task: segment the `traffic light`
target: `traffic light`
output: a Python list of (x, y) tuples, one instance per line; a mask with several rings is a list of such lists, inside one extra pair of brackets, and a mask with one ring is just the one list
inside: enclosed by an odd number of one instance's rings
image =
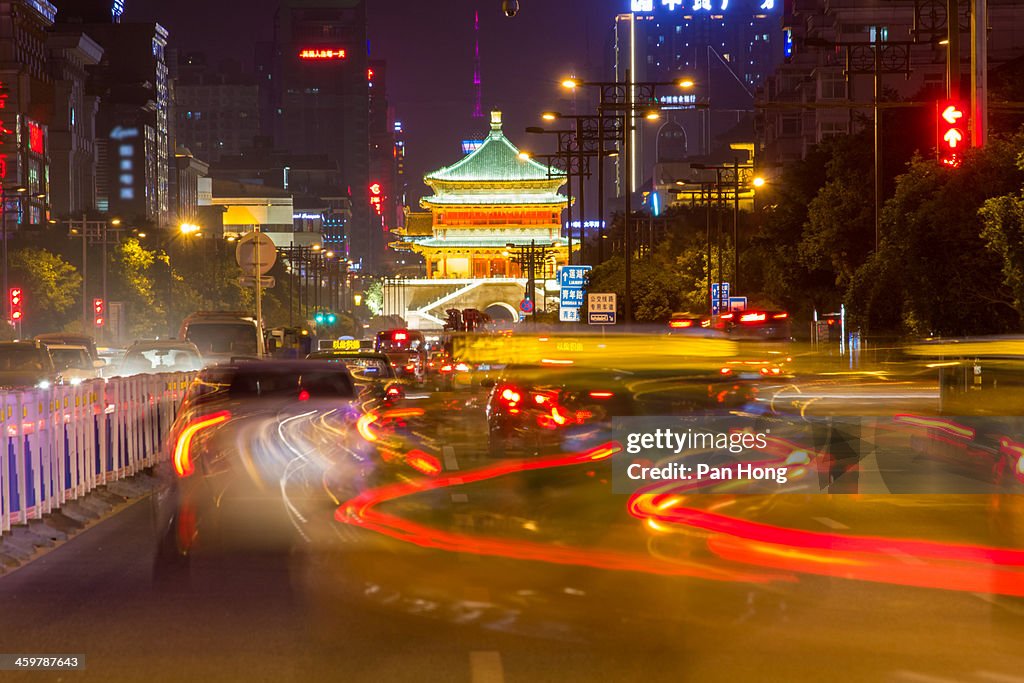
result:
[(937, 106), (937, 131), (936, 142), (937, 156), (940, 163), (945, 166), (954, 168), (960, 166), (964, 149), (969, 145), (967, 133), (968, 120), (965, 107), (961, 103), (953, 101), (940, 101)]
[(314, 314), (314, 321), (319, 325), (334, 325), (337, 321), (337, 316), (333, 312), (319, 311)]
[(95, 298), (93, 302), (94, 324), (97, 327), (101, 327), (105, 325), (105, 300), (101, 298)]
[(10, 312), (10, 320), (14, 323), (20, 323), (23, 319), (23, 294), (21, 288), (11, 288), (9, 292)]

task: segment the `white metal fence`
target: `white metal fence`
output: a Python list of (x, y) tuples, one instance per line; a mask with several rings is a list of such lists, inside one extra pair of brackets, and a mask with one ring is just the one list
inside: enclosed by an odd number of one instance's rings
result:
[(104, 484), (131, 476), (156, 463), (180, 402), (194, 373), (168, 373), (95, 380), (76, 385), (59, 385), (44, 389), (0, 392), (0, 509), (0, 536), (11, 527), (42, 516)]

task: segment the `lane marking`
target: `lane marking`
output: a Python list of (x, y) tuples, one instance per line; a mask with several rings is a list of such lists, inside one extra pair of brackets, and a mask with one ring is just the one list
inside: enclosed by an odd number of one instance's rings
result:
[(837, 521), (830, 518), (824, 517), (813, 517), (814, 520), (829, 528), (838, 530), (845, 529), (850, 529), (849, 526)]
[(504, 673), (500, 653), (496, 651), (472, 651), (469, 656), (470, 662), (471, 682), (476, 683), (504, 683)]
[(980, 670), (974, 672), (974, 675), (986, 681), (991, 681), (995, 683), (1020, 683), (1024, 682), (1024, 677), (1016, 676), (995, 672)]
[(442, 448), (443, 460), (445, 469), (451, 471), (455, 471), (459, 469), (459, 464), (455, 456), (454, 447), (450, 445), (447, 445)]
[(920, 566), (928, 564), (925, 561), (898, 548), (884, 548), (883, 552), (907, 564)]
[(896, 678), (900, 680), (909, 681), (914, 681), (920, 683), (962, 683), (959, 679), (955, 679), (930, 675), (917, 672), (903, 670), (896, 672)]

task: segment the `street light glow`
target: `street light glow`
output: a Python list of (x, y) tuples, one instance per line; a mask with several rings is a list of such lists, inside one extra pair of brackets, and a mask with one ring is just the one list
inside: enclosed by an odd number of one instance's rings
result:
[(546, 121), (554, 121), (560, 116), (556, 113), (551, 111), (542, 113), (541, 118)]
[(658, 120), (660, 116), (659, 112), (651, 110), (645, 114), (645, 118), (649, 121), (653, 121)]
[(575, 78), (570, 77), (570, 78), (563, 79), (561, 85), (566, 88), (571, 90), (576, 88), (580, 85), (579, 81)]
[(525, 151), (520, 151), (518, 155), (518, 158), (522, 161), (527, 161), (531, 159), (531, 155), (529, 152)]
[(198, 233), (201, 228), (198, 225), (190, 223), (182, 223), (179, 227), (181, 233), (185, 235), (190, 235)]
[(754, 187), (759, 188), (765, 186), (766, 180), (762, 177), (758, 176), (753, 178), (752, 183)]
[(685, 78), (678, 81), (678, 86), (685, 89), (689, 89), (695, 87), (695, 82), (691, 79)]
[(121, 220), (119, 218), (115, 218), (110, 221), (110, 222), (112, 226), (118, 226), (121, 224)]

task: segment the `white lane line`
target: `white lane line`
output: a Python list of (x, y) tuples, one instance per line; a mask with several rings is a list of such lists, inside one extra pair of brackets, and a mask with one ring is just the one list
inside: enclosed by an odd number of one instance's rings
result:
[(910, 681), (921, 683), (963, 683), (959, 679), (955, 679), (930, 675), (917, 672), (902, 670), (904, 671), (897, 671), (895, 675), (895, 680)]
[(447, 471), (455, 471), (459, 469), (459, 464), (455, 456), (454, 447), (450, 445), (445, 445), (442, 450), (444, 466)]
[(883, 548), (883, 552), (907, 564), (920, 566), (927, 564), (925, 561), (900, 549), (894, 548)]
[(1024, 682), (1024, 677), (1011, 675), (995, 672), (980, 670), (974, 672), (975, 676), (985, 681), (991, 681), (994, 683), (1020, 683)]
[(504, 683), (504, 673), (500, 653), (496, 651), (474, 651), (469, 653), (470, 662), (471, 682), (476, 683)]
[(813, 517), (814, 520), (827, 527), (832, 529), (841, 530), (849, 529), (850, 527), (842, 523), (827, 517)]

